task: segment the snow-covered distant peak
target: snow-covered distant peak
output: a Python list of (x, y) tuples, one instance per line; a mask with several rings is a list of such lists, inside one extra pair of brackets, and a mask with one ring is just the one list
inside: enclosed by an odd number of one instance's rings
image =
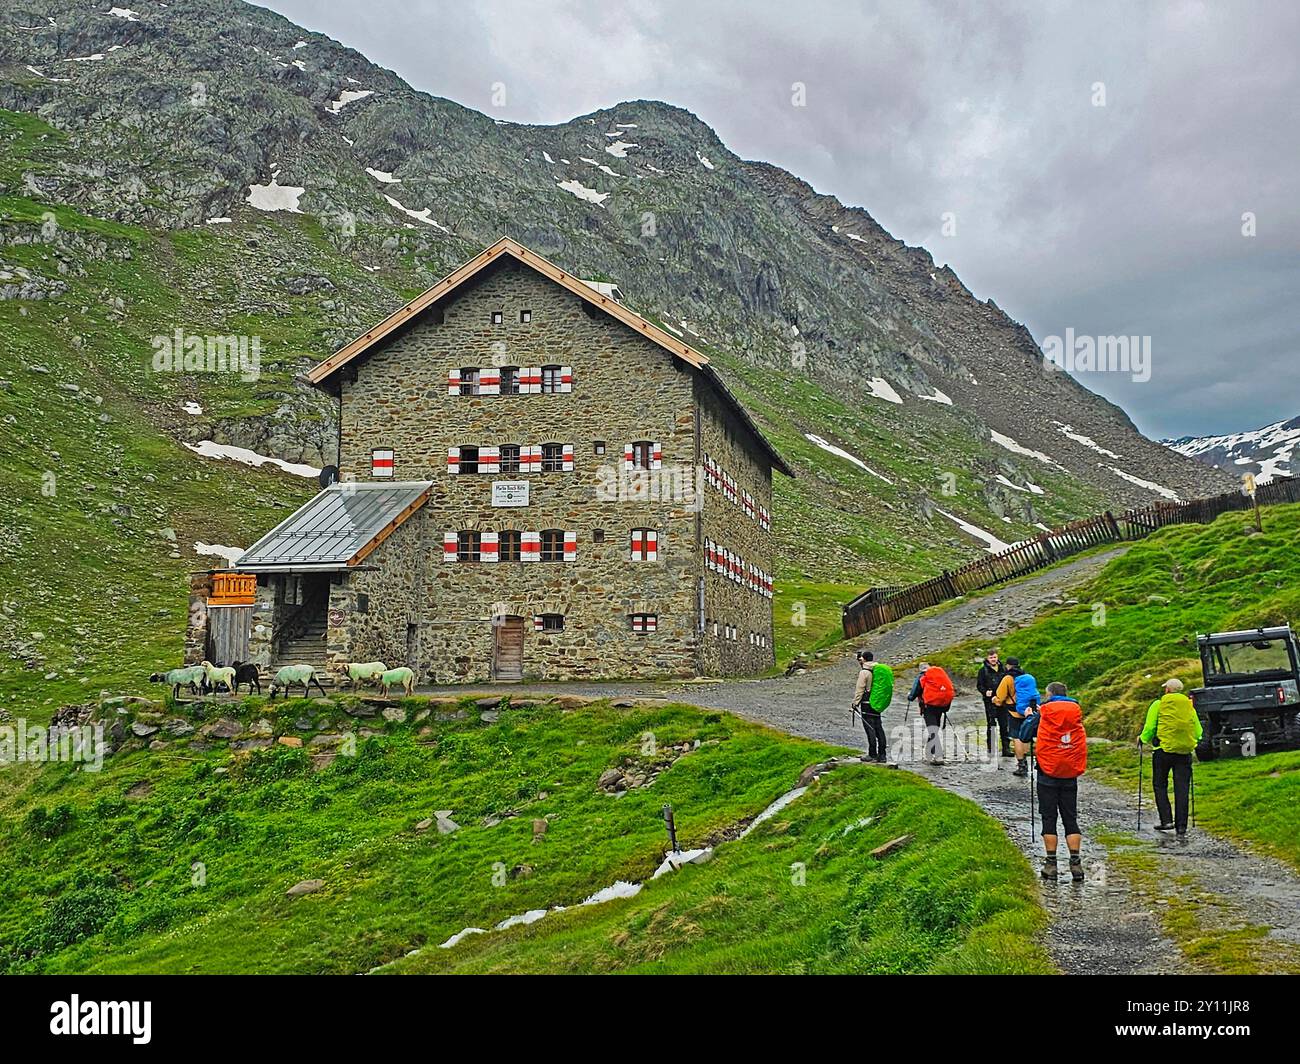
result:
[(1217, 436), (1187, 437), (1163, 442), (1179, 453), (1208, 465), (1217, 466), (1235, 475), (1253, 472), (1260, 483), (1278, 477), (1300, 473), (1300, 417), (1271, 424), (1255, 430)]

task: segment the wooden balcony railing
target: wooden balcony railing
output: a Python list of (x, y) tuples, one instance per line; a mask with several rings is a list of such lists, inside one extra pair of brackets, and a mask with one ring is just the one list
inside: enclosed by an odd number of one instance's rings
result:
[(212, 591), (208, 599), (208, 606), (254, 606), (256, 598), (257, 578), (255, 574), (217, 572), (212, 574)]

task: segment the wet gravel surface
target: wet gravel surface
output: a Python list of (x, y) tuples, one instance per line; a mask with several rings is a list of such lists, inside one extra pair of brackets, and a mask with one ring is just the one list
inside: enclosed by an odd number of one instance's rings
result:
[[(1136, 831), (1136, 797), (1083, 777), (1079, 801), (1086, 879), (1081, 885), (1070, 881), (1062, 838), (1059, 881), (1039, 881), (1043, 900), (1052, 920), (1045, 942), (1062, 971), (1080, 974), (1174, 974), (1196, 971), (1160, 927), (1165, 905), (1196, 906), (1201, 927), (1224, 929), (1263, 924), (1278, 944), (1300, 945), (1300, 877), (1280, 862), (1250, 854), (1194, 828), (1184, 843), (1152, 830), (1154, 810), (1144, 808), (1142, 833)], [(586, 683), (480, 686), (474, 692), (675, 700), (727, 710), (786, 732), (865, 750), (865, 735), (848, 710), (857, 667), (849, 658), (788, 679), (645, 683)], [(1031, 830), (1029, 782), (1011, 775), (1014, 760), (990, 760), (984, 748), (984, 711), (968, 677), (955, 677), (958, 693), (945, 734), (945, 764), (926, 765), (914, 710), (905, 702), (915, 671), (899, 671), (894, 704), (884, 718), (894, 761), (938, 785), (975, 802), (1002, 824), (1036, 869), (1042, 852), (1038, 820)], [(913, 661), (968, 638), (996, 637), (1063, 599), (1124, 548), (1058, 567), (984, 597), (963, 601), (935, 616), (912, 619), (860, 641), (884, 662)], [(1135, 878), (1117, 866), (1097, 837), (1123, 836), (1124, 849), (1150, 861), (1150, 872)], [(427, 688), (427, 693), (465, 695), (469, 688)]]

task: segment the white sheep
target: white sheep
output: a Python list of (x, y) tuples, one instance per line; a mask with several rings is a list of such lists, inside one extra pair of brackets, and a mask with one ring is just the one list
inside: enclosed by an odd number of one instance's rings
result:
[(365, 682), (377, 682), (382, 674), (388, 671), (388, 666), (380, 660), (367, 663), (355, 663), (337, 662), (331, 666), (331, 670), (342, 676), (346, 676), (351, 686), (358, 687)]
[(207, 684), (215, 694), (218, 685), (224, 684), (229, 692), (234, 693), (236, 669), (232, 667), (217, 667), (205, 659), (200, 665), (205, 673)]
[(388, 697), (390, 688), (395, 685), (400, 685), (407, 696), (414, 694), (415, 679), (413, 671), (407, 666), (386, 671), (379, 677), (379, 687), (384, 697)]
[(287, 699), (291, 686), (301, 684), (304, 688), (304, 698), (310, 694), (310, 684), (314, 683), (322, 696), (326, 694), (317, 676), (314, 667), (310, 665), (285, 665), (278, 670), (269, 688), (269, 699), (273, 700), (278, 690), (283, 690)]
[(198, 685), (206, 679), (206, 672), (202, 665), (195, 665), (170, 670), (165, 673), (154, 673), (149, 677), (150, 681), (155, 683), (164, 682), (172, 686), (174, 699), (179, 697), (180, 686), (189, 685), (192, 694), (196, 693)]

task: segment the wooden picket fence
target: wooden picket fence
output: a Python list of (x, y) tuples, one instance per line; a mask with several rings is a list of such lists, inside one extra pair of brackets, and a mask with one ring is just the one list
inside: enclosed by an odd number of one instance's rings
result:
[[(872, 587), (843, 608), (842, 621), (845, 638), (854, 638), (900, 618), (978, 590), (1033, 572), (1097, 545), (1141, 539), (1170, 524), (1209, 523), (1223, 513), (1251, 509), (1252, 499), (1239, 491), (1182, 503), (1160, 502), (1148, 507), (1130, 509), (1120, 514), (1106, 513), (1074, 522), (925, 581), (908, 586)], [(1290, 477), (1274, 479), (1256, 489), (1260, 505), (1300, 501), (1300, 478)]]

